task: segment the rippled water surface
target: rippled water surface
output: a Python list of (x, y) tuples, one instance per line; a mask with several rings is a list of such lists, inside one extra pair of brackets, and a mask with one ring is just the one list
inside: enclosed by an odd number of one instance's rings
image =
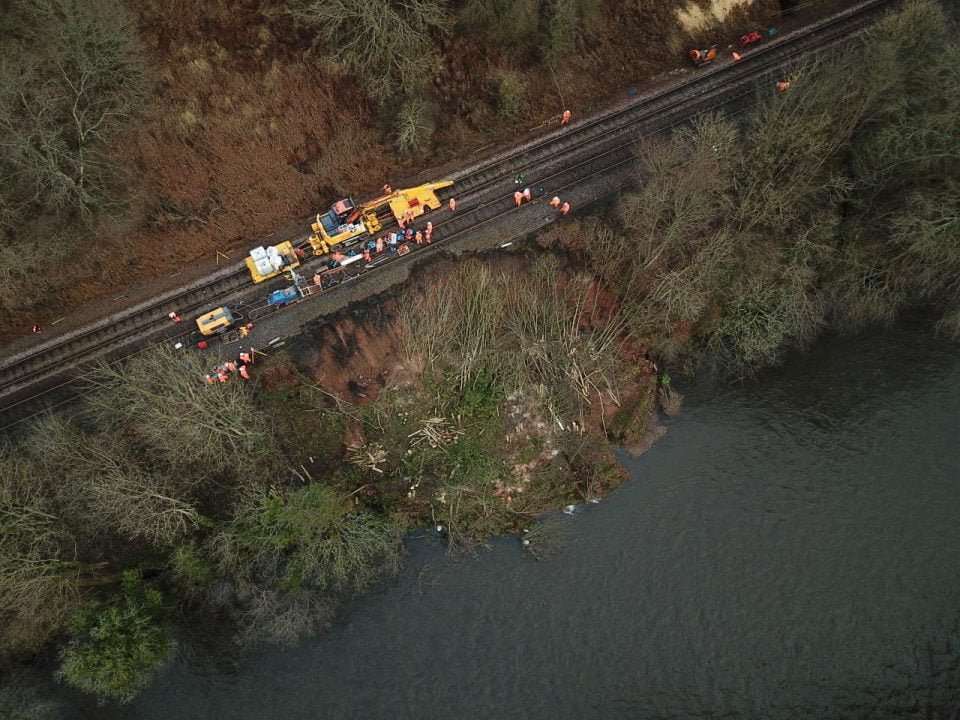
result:
[(477, 558), (450, 559), (430, 541), (414, 541), (402, 578), (354, 605), (332, 632), (292, 649), (246, 654), (205, 639), (202, 627), (183, 643), (179, 659), (138, 702), (123, 711), (73, 704), (76, 717), (211, 719), (418, 718), (571, 718), (958, 718), (960, 702), (960, 437), (960, 363), (954, 347), (915, 325), (855, 339), (830, 340), (750, 384), (688, 387), (685, 410), (658, 444), (638, 459), (623, 458), (634, 478), (602, 503), (565, 522), (569, 537), (559, 553), (537, 564), (519, 550), (515, 539), (500, 539)]

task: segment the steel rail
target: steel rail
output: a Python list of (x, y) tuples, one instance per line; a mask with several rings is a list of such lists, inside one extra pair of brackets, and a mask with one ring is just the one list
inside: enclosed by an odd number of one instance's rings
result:
[[(697, 76), (650, 99), (645, 99), (572, 127), (568, 135), (558, 134), (538, 141), (469, 172), (456, 181), (460, 192), (465, 178), (475, 178), (472, 190), (476, 192), (511, 174), (519, 158), (530, 159), (532, 154), (553, 147), (557, 150), (537, 161), (545, 166), (560, 156), (594, 148), (601, 139), (623, 137), (625, 130), (658, 118), (662, 119), (681, 109), (689, 112), (691, 102), (702, 104), (705, 97), (716, 96), (720, 91), (741, 86), (772, 68), (819, 47), (836, 42), (838, 38), (871, 23), (875, 13), (892, 5), (895, 0), (872, 0), (845, 12), (792, 34), (750, 53), (738, 65), (717, 67), (707, 77), (718, 76), (732, 68), (750, 70), (721, 76), (719, 81), (706, 88), (706, 94), (679, 97), (665, 104), (664, 99), (698, 85), (704, 76)], [(147, 326), (156, 330), (158, 308), (175, 305), (179, 311), (186, 313), (211, 302), (210, 296), (250, 288), (245, 266), (214, 276), (212, 283), (204, 284), (205, 279), (137, 307), (131, 314), (112, 324), (107, 320), (73, 335), (53, 348), (44, 346), (27, 359), (40, 356), (47, 360), (43, 366), (17, 373), (0, 383), (0, 394), (6, 388), (49, 371), (50, 366), (79, 361), (93, 350), (101, 350), (107, 345), (114, 345), (141, 334)], [(437, 223), (436, 228), (453, 225), (433, 246), (462, 235), (509, 212), (496, 213), (472, 223), (467, 220), (480, 210), (502, 201), (505, 196), (499, 195)], [(632, 145), (634, 140), (628, 139), (540, 178), (541, 182), (594, 162), (599, 158)], [(605, 167), (563, 186), (572, 186), (611, 168)], [(834, 31), (805, 44), (798, 41), (811, 38), (829, 27)], [(717, 106), (754, 92), (752, 87), (748, 92), (722, 99)], [(1, 409), (2, 414), (42, 392)], [(70, 351), (56, 355), (50, 351), (65, 346), (70, 347)], [(352, 277), (357, 277), (393, 263), (389, 262)], [(5, 374), (15, 362), (0, 367)], [(87, 340), (87, 346), (76, 346), (78, 340)], [(608, 124), (614, 118), (620, 118), (619, 125)], [(75, 378), (50, 390), (75, 382)], [(319, 258), (304, 265), (320, 264)], [(647, 134), (663, 132), (672, 125)], [(410, 253), (419, 257), (423, 253)]]

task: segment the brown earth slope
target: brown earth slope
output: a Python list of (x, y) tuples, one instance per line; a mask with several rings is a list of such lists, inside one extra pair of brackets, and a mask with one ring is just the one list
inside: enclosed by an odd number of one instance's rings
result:
[[(131, 0), (155, 83), (154, 95), (138, 127), (119, 143), (116, 151), (137, 177), (137, 199), (126, 218), (102, 231), (74, 265), (69, 278), (50, 273), (51, 291), (36, 305), (26, 305), (0, 325), (0, 338), (22, 334), (34, 319), (48, 320), (85, 301), (117, 295), (120, 288), (168, 273), (223, 249), (241, 248), (347, 193), (366, 194), (391, 181), (457, 158), (488, 144), (516, 138), (518, 133), (555, 120), (565, 105), (578, 113), (629, 86), (640, 85), (654, 73), (687, 66), (682, 53), (691, 40), (680, 27), (675, 5), (657, 0), (605, 1), (598, 20), (554, 70), (541, 64), (535, 50), (506, 50), (478, 33), (458, 27), (439, 43), (445, 65), (430, 87), (439, 118), (432, 155), (403, 159), (394, 153), (388, 125), (365, 96), (357, 80), (319, 56), (308, 33), (296, 27), (279, 2), (258, 0)], [(732, 41), (742, 29), (758, 27), (776, 18), (777, 0), (755, 0), (734, 8), (720, 23), (715, 16), (695, 34), (699, 42)], [(508, 121), (495, 115), (496, 77), (505, 70), (521, 72), (528, 89), (519, 115)], [(111, 254), (109, 269), (93, 259), (96, 252)]]

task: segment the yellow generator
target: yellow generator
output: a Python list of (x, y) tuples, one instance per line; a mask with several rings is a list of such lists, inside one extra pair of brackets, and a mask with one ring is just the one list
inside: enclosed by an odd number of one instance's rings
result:
[(316, 255), (323, 255), (332, 251), (337, 244), (351, 245), (367, 234), (373, 235), (389, 223), (400, 220), (409, 212), (415, 218), (440, 207), (441, 203), (436, 192), (452, 185), (453, 181), (441, 181), (405, 189), (401, 189), (374, 199), (357, 207), (351, 198), (341, 200), (334, 204), (327, 213), (317, 215), (316, 220), (311, 226), (313, 234), (310, 238), (310, 244)]
[(259, 283), (281, 274), (284, 270), (299, 266), (300, 262), (299, 258), (290, 241), (273, 246), (254, 248), (245, 260), (247, 266), (255, 283)]
[(199, 332), (204, 336), (210, 336), (222, 333), (229, 329), (233, 325), (235, 321), (229, 309), (225, 307), (220, 307), (198, 317), (196, 321)]

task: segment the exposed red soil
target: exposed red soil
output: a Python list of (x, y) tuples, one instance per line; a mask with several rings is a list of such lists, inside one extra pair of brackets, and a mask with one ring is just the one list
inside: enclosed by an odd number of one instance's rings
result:
[[(399, 324), (396, 298), (374, 300), (351, 307), (331, 317), (319, 327), (307, 330), (301, 337), (293, 351), (297, 368), (326, 392), (354, 404), (363, 405), (374, 401), (380, 390), (389, 382), (415, 381), (419, 373), (408, 365), (403, 353), (403, 340)], [(631, 446), (638, 446), (651, 429), (650, 421), (654, 406), (657, 369), (646, 348), (641, 347), (624, 336), (617, 347), (625, 369), (619, 385), (619, 403), (606, 398), (595, 399), (586, 420), (588, 430), (605, 433), (610, 437)], [(584, 327), (599, 327), (620, 312), (616, 295), (595, 283), (590, 283), (581, 321)], [(429, 268), (414, 286), (407, 284), (396, 293), (413, 292), (442, 280), (445, 261)], [(526, 261), (520, 257), (501, 257), (488, 260), (509, 272), (526, 272)], [(296, 385), (301, 381), (290, 372), (271, 377), (269, 386)], [(346, 443), (360, 440), (357, 427), (348, 427)], [(617, 424), (612, 421), (619, 411), (629, 413), (627, 420)]]
[(347, 311), (336, 316), (316, 330), (308, 332), (307, 348), (297, 353), (297, 366), (308, 371), (323, 389), (355, 404), (365, 404), (374, 401), (379, 391), (403, 363), (401, 338), (396, 319), (396, 303), (391, 299), (375, 306), (374, 311), (360, 313)]

